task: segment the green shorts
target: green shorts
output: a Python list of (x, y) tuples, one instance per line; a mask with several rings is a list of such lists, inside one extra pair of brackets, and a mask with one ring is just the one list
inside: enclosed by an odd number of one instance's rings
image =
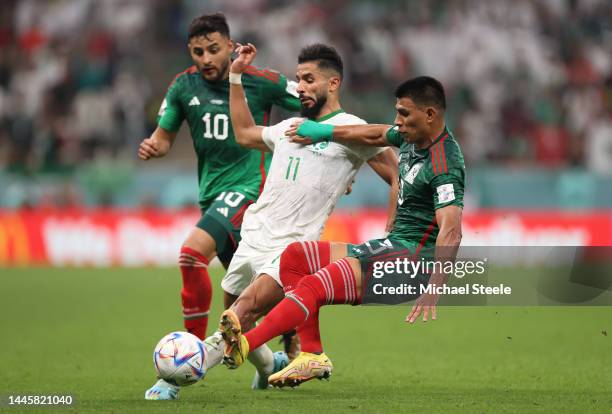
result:
[[(405, 273), (405, 269), (415, 269), (409, 266), (403, 261), (418, 261), (425, 254), (418, 248), (418, 244), (389, 238), (369, 240), (361, 245), (348, 245), (348, 257), (355, 257), (360, 261), (361, 269), (361, 304), (375, 303), (384, 304), (395, 304), (404, 303), (415, 299), (420, 295), (409, 292), (407, 286), (411, 285), (417, 287), (413, 292), (420, 292), (419, 285), (428, 283), (429, 275), (420, 271), (413, 274)], [(380, 294), (390, 290), (401, 293), (395, 294)], [(395, 263), (401, 263), (394, 267)]]
[(255, 198), (237, 191), (222, 192), (217, 198), (202, 208), (202, 216), (195, 226), (209, 233), (216, 243), (216, 250), (218, 258), (226, 268), (229, 264), (236, 250), (241, 239), (240, 232), (244, 214), (249, 205), (255, 203)]

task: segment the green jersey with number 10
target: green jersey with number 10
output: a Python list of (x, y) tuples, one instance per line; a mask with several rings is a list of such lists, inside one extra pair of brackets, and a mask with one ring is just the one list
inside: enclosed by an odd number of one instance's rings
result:
[[(269, 153), (244, 148), (236, 142), (231, 123), (229, 105), (229, 80), (212, 83), (205, 80), (194, 65), (185, 71), (177, 75), (169, 87), (158, 115), (158, 126), (168, 131), (177, 132), (185, 119), (188, 123), (198, 161), (199, 202), (202, 209), (206, 208), (219, 193), (230, 190), (238, 191), (255, 199), (262, 189), (271, 158)], [(242, 77), (242, 81), (249, 107), (256, 124), (266, 126), (269, 122), (269, 115), (272, 105), (278, 105), (290, 111), (299, 111), (300, 104), (295, 88), (296, 84), (277, 72), (249, 66)]]

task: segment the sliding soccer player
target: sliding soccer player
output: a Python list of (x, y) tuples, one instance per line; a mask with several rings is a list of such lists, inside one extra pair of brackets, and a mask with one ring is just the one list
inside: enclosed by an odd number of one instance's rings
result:
[[(325, 378), (331, 374), (332, 365), (324, 353), (316, 321), (320, 307), (327, 304), (361, 304), (374, 263), (401, 257), (416, 257), (424, 250), (433, 250), (436, 261), (454, 258), (461, 240), (461, 218), (465, 180), (465, 167), (460, 147), (445, 124), (444, 117), (446, 106), (444, 90), (439, 81), (429, 77), (420, 77), (403, 82), (396, 90), (396, 113), (395, 126), (379, 125), (336, 126), (319, 124), (309, 121), (294, 126), (287, 134), (293, 141), (305, 144), (315, 142), (359, 143), (373, 146), (393, 145), (400, 148), (400, 161), (399, 166), (400, 186), (395, 224), (387, 238), (372, 240), (348, 249), (347, 256), (339, 260), (312, 260), (314, 251), (319, 259), (336, 247), (335, 243), (316, 242), (307, 249), (300, 243), (290, 244), (281, 257), (280, 279), (287, 296), (266, 316), (261, 324), (243, 335), (239, 318), (231, 309), (224, 312), (220, 324), (226, 344), (224, 363), (232, 369), (240, 366), (250, 351), (281, 333), (297, 327), (302, 343), (302, 353), (284, 369), (269, 377), (270, 384), (277, 386), (296, 385), (314, 378)], [(424, 322), (429, 318), (436, 319), (437, 293), (425, 293), (418, 298), (406, 320), (412, 324), (422, 313)], [(442, 273), (433, 273), (428, 281), (431, 286), (445, 285), (448, 276)]]
[[(242, 229), (242, 240), (222, 282), (223, 289), (232, 295), (241, 294), (231, 308), (246, 329), (283, 299), (283, 291), (279, 276), (280, 257), (286, 246), (295, 241), (318, 239), (328, 218), (340, 197), (347, 189), (361, 165), (366, 161), (392, 188), (393, 199), (390, 208), (395, 209), (394, 199), (397, 193), (397, 158), (392, 150), (353, 143), (347, 144), (324, 142), (306, 146), (289, 142), (285, 134), (299, 118), (292, 118), (270, 127), (263, 127), (256, 124), (246, 104), (242, 82), (242, 74), (255, 57), (257, 49), (251, 44), (239, 48), (239, 55), (230, 68), (230, 102), (232, 123), (238, 142), (250, 148), (273, 151), (272, 162), (264, 189), (257, 202), (250, 207), (245, 214)], [(343, 62), (334, 48), (320, 43), (304, 47), (298, 56), (297, 89), (301, 103), (301, 115), (317, 125), (340, 125), (366, 122), (343, 111), (340, 104), (339, 97), (343, 76)], [(266, 366), (258, 366), (259, 378), (253, 384), (253, 388), (268, 388), (268, 376), (280, 368), (278, 359), (267, 346), (261, 345), (255, 352), (259, 361), (270, 361)], [(214, 335), (206, 339), (208, 361), (207, 369), (221, 362), (223, 354), (223, 343), (220, 336)], [(346, 245), (326, 254), (334, 259), (343, 257), (346, 253)], [(330, 260), (327, 256), (320, 259), (326, 261)]]

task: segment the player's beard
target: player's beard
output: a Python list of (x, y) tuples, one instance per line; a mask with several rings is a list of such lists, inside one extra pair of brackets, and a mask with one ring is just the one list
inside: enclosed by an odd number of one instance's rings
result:
[(301, 116), (313, 120), (319, 117), (319, 114), (322, 108), (326, 104), (327, 96), (316, 96), (316, 99), (313, 105), (310, 107), (301, 106)]
[[(215, 77), (213, 78), (207, 78), (202, 75), (208, 82), (219, 82), (224, 79), (223, 78), (223, 77), (226, 72), (229, 65), (229, 61), (228, 63), (223, 64), (218, 67), (219, 68), (215, 67), (216, 72), (217, 72)], [(202, 69), (200, 69), (201, 74), (202, 73)]]

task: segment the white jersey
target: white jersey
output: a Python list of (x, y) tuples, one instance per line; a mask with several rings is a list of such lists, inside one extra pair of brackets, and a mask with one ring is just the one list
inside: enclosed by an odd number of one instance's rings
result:
[[(318, 240), (328, 219), (340, 197), (344, 194), (356, 173), (363, 163), (386, 149), (385, 148), (357, 145), (346, 145), (334, 142), (322, 142), (305, 146), (288, 141), (285, 134), (293, 122), (301, 118), (291, 118), (274, 125), (263, 129), (262, 136), (264, 142), (274, 152), (264, 188), (256, 203), (252, 204), (245, 213), (241, 231), (242, 241), (261, 250), (276, 250), (298, 240)], [(340, 125), (366, 124), (363, 120), (353, 115), (340, 111), (319, 122)]]

